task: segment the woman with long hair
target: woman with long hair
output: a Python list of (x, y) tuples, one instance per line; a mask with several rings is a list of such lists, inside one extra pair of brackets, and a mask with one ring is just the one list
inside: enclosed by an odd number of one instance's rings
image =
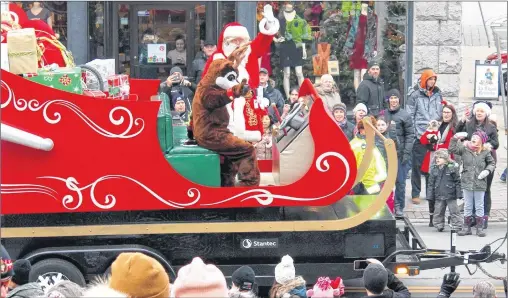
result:
[[(439, 122), (434, 120), (429, 123), (429, 127), (422, 135), (419, 142), (427, 147), (427, 152), (424, 158), (421, 168), (421, 171), (427, 178), (429, 173), (431, 164), (434, 164), (434, 153), (439, 149), (449, 149), (450, 142), (457, 129), (458, 117), (455, 108), (450, 104), (443, 100), (442, 102), (443, 106), (442, 112), (442, 116)], [(430, 219), (429, 217), (429, 227), (433, 227), (433, 218), (435, 206), (435, 200), (429, 200), (428, 202)], [(454, 159), (453, 154), (449, 158)]]
[[(490, 102), (482, 101), (478, 101), (473, 104), (472, 113), (471, 115), (469, 109), (465, 111), (457, 126), (457, 132), (467, 132), (466, 140), (471, 141), (472, 135), (478, 130), (482, 131), (487, 135), (487, 139), (484, 145), (490, 152), (495, 161), (497, 159), (496, 152), (499, 146), (498, 131), (496, 126), (490, 119), (492, 112), (492, 105)], [(487, 178), (487, 187), (485, 191), (485, 195), (483, 207), (484, 209), (484, 229), (488, 228), (488, 218), (490, 214), (491, 206), (491, 191), (490, 191), (494, 175), (494, 171), (492, 171)], [(476, 215), (476, 207), (474, 210)], [(474, 220), (473, 224), (477, 222)]]

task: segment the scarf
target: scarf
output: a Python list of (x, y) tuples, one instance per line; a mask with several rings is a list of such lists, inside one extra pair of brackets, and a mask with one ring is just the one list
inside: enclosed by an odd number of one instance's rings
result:
[(347, 119), (343, 119), (345, 120), (339, 122), (338, 120), (337, 122), (341, 128), (344, 128), (345, 127), (347, 123)]
[[(373, 51), (375, 47), (376, 39), (376, 33), (377, 17), (369, 7), (368, 9), (367, 18), (366, 33), (366, 37), (364, 45), (364, 52), (363, 57), (367, 60), (373, 58)], [(357, 12), (351, 21), (350, 27), (344, 48), (344, 51), (347, 56), (351, 56), (355, 52), (354, 47), (356, 38), (358, 31), (358, 26), (361, 13)]]
[(466, 140), (465, 144), (467, 148), (475, 153), (479, 153), (480, 151), (481, 146), (480, 148), (480, 146), (476, 146), (471, 143), (473, 142), (467, 141)]

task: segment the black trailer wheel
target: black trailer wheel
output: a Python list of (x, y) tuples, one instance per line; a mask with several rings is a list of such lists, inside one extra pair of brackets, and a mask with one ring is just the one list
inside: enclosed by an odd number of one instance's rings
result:
[(46, 259), (38, 262), (34, 265), (32, 267), (29, 278), (31, 282), (38, 282), (43, 288), (45, 290), (58, 282), (64, 280), (68, 280), (73, 282), (83, 287), (87, 286), (83, 275), (77, 267), (71, 263), (67, 261), (60, 259), (53, 258), (51, 259)]

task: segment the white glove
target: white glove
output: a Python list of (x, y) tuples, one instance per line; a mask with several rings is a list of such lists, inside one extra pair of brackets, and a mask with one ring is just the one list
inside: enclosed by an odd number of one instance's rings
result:
[(268, 4), (264, 6), (263, 14), (262, 12), (264, 18), (266, 18), (269, 23), (273, 23), (275, 20), (274, 13), (273, 15), (273, 10), (271, 5)]
[(491, 149), (492, 151), (492, 145), (491, 144), (487, 142), (487, 144), (486, 142), (483, 146), (485, 149), (490, 151)]
[(303, 51), (302, 55), (302, 59), (305, 59), (303, 60), (307, 59), (307, 55), (305, 45), (306, 44), (302, 43), (302, 51)]
[(453, 137), (458, 139), (460, 140), (465, 138), (466, 136), (467, 138), (467, 132), (458, 132), (460, 133), (456, 133)]
[(478, 179), (481, 180), (482, 180), (487, 177), (490, 173), (488, 170), (484, 170), (479, 174)]

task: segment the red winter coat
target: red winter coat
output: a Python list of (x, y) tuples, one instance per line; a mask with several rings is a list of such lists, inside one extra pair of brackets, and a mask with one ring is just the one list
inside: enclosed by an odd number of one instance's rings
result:
[[(449, 148), (449, 145), (452, 138), (454, 134), (454, 129), (450, 129), (444, 142), (440, 144), (436, 143), (433, 147), (433, 151), (435, 151), (442, 148), (447, 149)], [(440, 138), (441, 140), (441, 134), (439, 130), (434, 131), (428, 130), (427, 130), (421, 135), (420, 140), (421, 144), (426, 145), (431, 145), (427, 136), (433, 134), (437, 136), (439, 141)], [(431, 160), (431, 151), (427, 151), (422, 164), (421, 167), (421, 171), (424, 173), (429, 173), (430, 164)], [(453, 153), (449, 156), (453, 159)]]

